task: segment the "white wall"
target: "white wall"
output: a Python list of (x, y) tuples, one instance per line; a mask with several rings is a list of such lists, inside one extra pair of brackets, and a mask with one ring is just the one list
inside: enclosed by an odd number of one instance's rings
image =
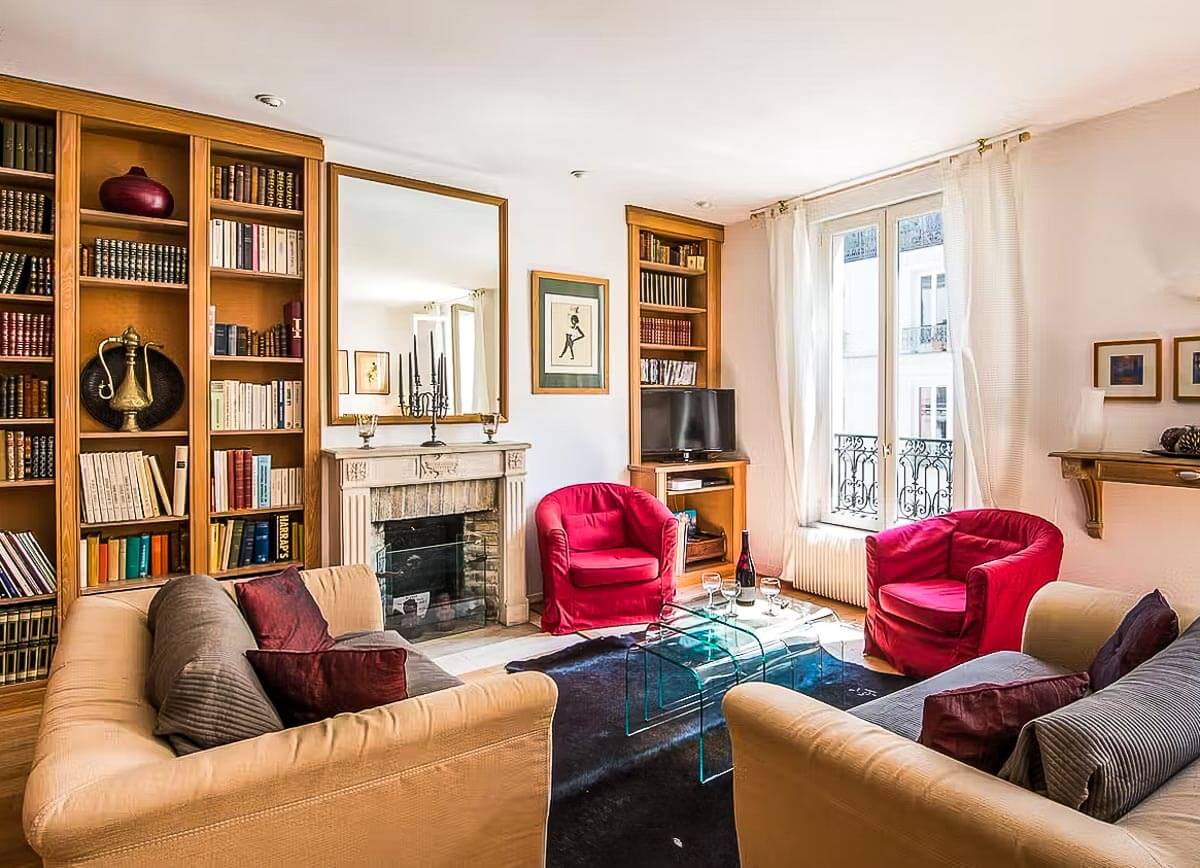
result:
[[(1174, 598), (1200, 600), (1200, 567), (1192, 550), (1200, 517), (1200, 494), (1177, 489), (1110, 484), (1105, 487), (1105, 529), (1102, 541), (1086, 537), (1082, 504), (1075, 484), (1061, 479), (1058, 463), (1045, 453), (1069, 447), (1070, 424), (1079, 388), (1091, 384), (1091, 343), (1096, 340), (1156, 336), (1164, 339), (1164, 369), (1171, 370), (1171, 337), (1200, 333), (1200, 91), (1196, 91), (1034, 136), (1021, 150), (1026, 283), (1031, 302), (1035, 380), (1034, 412), (1026, 472), (1026, 509), (1055, 521), (1067, 538), (1062, 578), (1139, 592), (1157, 587)], [(761, 315), (768, 305), (765, 232), (747, 222), (727, 227), (723, 261), (723, 368), (729, 385), (739, 388), (739, 427), (753, 469), (749, 493), (749, 521), (758, 551), (775, 553), (779, 546), (782, 496), (780, 440), (749, 426), (773, 426), (775, 380), (773, 356)], [(1110, 449), (1138, 450), (1154, 446), (1159, 432), (1170, 424), (1200, 423), (1200, 405), (1173, 402), (1168, 375), (1161, 404), (1107, 404)]]
[[(327, 160), (504, 196), (508, 199), (508, 415), (511, 421), (501, 427), (499, 439), (530, 442), (526, 496), (531, 515), (527, 551), (530, 591), (541, 590), (532, 511), (542, 496), (560, 486), (586, 481), (625, 481), (628, 458), (628, 351), (627, 234), (623, 201), (606, 192), (601, 179), (572, 180), (565, 170), (549, 180), (484, 176), (464, 168), (437, 165), (336, 140), (326, 140)], [(529, 271), (547, 270), (608, 278), (612, 297), (609, 309), (610, 390), (609, 395), (533, 395), (531, 389)], [(428, 438), (428, 426), (380, 426), (374, 442), (376, 446), (420, 442)], [(353, 427), (327, 425), (327, 382), (322, 383), (323, 446), (359, 445)], [(441, 426), (438, 433), (450, 443), (484, 440), (479, 424)], [(329, 376), (324, 359), (327, 352), (327, 311), (322, 312), (323, 377)]]

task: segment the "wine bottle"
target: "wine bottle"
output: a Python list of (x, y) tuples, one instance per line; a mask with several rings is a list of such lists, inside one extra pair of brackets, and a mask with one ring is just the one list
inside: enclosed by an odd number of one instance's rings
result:
[(749, 534), (748, 529), (743, 529), (741, 549), (736, 568), (736, 577), (739, 587), (739, 591), (736, 601), (737, 605), (744, 606), (752, 606), (755, 600), (756, 578), (756, 573), (750, 549)]

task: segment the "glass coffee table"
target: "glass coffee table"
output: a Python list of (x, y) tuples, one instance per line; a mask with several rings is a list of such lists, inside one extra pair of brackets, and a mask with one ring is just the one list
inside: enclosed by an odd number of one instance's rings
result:
[(694, 715), (698, 723), (699, 778), (702, 784), (731, 770), (729, 757), (705, 756), (716, 735), (724, 746), (729, 744), (718, 705), (729, 688), (749, 680), (775, 683), (805, 692), (842, 688), (842, 653), (836, 653), (837, 664), (826, 670), (822, 634), (835, 646), (843, 641), (841, 631), (828, 632), (839, 621), (833, 610), (790, 599), (781, 607), (779, 598), (770, 617), (766, 601), (758, 598), (751, 607), (735, 606), (736, 617), (729, 617), (726, 609), (710, 610), (700, 605), (666, 603), (657, 622), (648, 625), (645, 637), (628, 647), (625, 664), (625, 730), (627, 737)]

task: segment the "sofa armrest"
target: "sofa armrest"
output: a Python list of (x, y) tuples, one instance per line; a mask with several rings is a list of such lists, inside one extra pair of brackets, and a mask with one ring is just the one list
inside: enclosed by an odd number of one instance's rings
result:
[(1038, 590), (1057, 579), (1059, 560), (1039, 550), (1027, 549), (1002, 558), (972, 567), (966, 575), (966, 612), (962, 635), (978, 637), (972, 642), (977, 656), (1000, 650), (1016, 650), (1021, 646), (1023, 625), (1031, 600)]
[(55, 792), (52, 771), (30, 777), (34, 797), (26, 799), (26, 835), (47, 864), (192, 866), (203, 864), (322, 866), (337, 864), (470, 864), (486, 853), (491, 865), (537, 865), (543, 863), (550, 780), (550, 726), (557, 695), (553, 681), (537, 672), (494, 676), (451, 689), (132, 769), (69, 792)]
[(1138, 601), (1135, 595), (1067, 582), (1057, 581), (1042, 587), (1031, 601), (1025, 620), (1022, 641), (1022, 652), (1076, 671), (1086, 670), (1101, 647), (1118, 627), (1124, 616)]
[(886, 865), (893, 868), (1036, 866), (1150, 866), (1156, 864), (1143, 847), (1119, 826), (1102, 823), (797, 692), (775, 685), (757, 683), (733, 687), (723, 704), (733, 746), (735, 813), (742, 866), (768, 868), (803, 865), (854, 868), (865, 865)]

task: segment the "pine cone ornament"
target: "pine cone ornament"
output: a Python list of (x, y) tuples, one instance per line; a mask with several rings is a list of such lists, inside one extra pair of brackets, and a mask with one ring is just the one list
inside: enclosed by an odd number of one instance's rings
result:
[(1180, 454), (1184, 454), (1193, 455), (1200, 454), (1200, 426), (1188, 426), (1179, 436), (1175, 443), (1173, 451)]
[(1174, 426), (1164, 430), (1160, 438), (1160, 443), (1163, 449), (1167, 451), (1176, 451), (1176, 445), (1181, 435), (1187, 430), (1187, 426)]

